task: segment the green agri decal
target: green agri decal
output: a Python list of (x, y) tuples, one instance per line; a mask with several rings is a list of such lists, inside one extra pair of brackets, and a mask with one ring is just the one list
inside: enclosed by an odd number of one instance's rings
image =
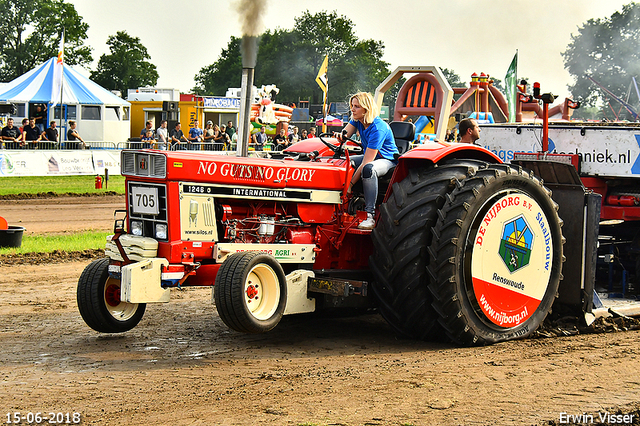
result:
[(11, 175), (15, 172), (15, 168), (14, 164), (10, 155), (5, 153), (0, 153), (0, 175)]
[(512, 273), (529, 264), (530, 260), (533, 241), (533, 234), (524, 216), (521, 215), (506, 222), (503, 227), (502, 237), (499, 248), (499, 254), (508, 269)]

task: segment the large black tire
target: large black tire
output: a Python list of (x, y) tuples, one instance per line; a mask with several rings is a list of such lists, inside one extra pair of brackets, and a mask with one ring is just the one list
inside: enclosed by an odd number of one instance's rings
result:
[(77, 290), (77, 302), (80, 314), (87, 325), (98, 332), (109, 333), (119, 333), (131, 330), (139, 323), (143, 316), (146, 308), (146, 304), (135, 304), (120, 301), (120, 281), (109, 277), (108, 271), (109, 259), (105, 258), (94, 261), (86, 267), (79, 278)]
[(543, 322), (557, 296), (563, 258), (562, 222), (557, 213), (558, 205), (551, 199), (551, 192), (533, 175), (505, 164), (492, 164), (466, 179), (451, 193), (441, 211), (439, 220), (434, 228), (434, 238), (429, 249), (431, 260), (428, 267), (431, 278), (429, 287), (434, 297), (433, 306), (440, 316), (439, 322), (453, 341), (465, 345), (481, 345), (528, 336)]
[(408, 337), (422, 339), (432, 339), (443, 338), (444, 334), (437, 321), (438, 317), (432, 307), (432, 297), (428, 289), (428, 276), (427, 267), (429, 260), (427, 250), (432, 238), (431, 228), (435, 225), (438, 210), (445, 204), (446, 194), (454, 189), (458, 181), (474, 174), (477, 168), (486, 164), (471, 160), (460, 160), (450, 163), (417, 169), (410, 169), (407, 176), (400, 182), (393, 185), (391, 197), (380, 206), (380, 219), (372, 234), (375, 250), (370, 259), (370, 266), (375, 278), (372, 287), (381, 314), (397, 333)]
[(237, 331), (247, 333), (265, 333), (275, 328), (282, 318), (286, 306), (287, 292), (285, 275), (281, 266), (273, 256), (258, 252), (240, 252), (229, 255), (218, 271), (213, 291), (214, 300), (220, 317), (227, 326)]

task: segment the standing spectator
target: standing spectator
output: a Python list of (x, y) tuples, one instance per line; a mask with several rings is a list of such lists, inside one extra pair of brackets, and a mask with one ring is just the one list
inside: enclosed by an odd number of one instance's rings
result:
[(147, 133), (150, 129), (153, 137), (153, 131), (152, 126), (153, 128), (153, 122), (150, 120), (149, 119), (146, 123), (146, 124), (145, 128), (142, 129), (140, 133), (140, 137), (141, 139), (146, 136)]
[[(216, 137), (216, 134), (213, 123), (210, 119), (208, 122), (207, 120), (206, 126), (203, 132), (203, 139), (205, 143), (207, 143), (214, 144), (215, 142), (214, 138)], [(211, 146), (213, 147), (206, 146), (205, 149), (210, 150), (216, 150), (215, 144)]]
[(298, 133), (298, 128), (297, 126), (293, 126), (293, 130), (291, 134), (288, 135), (288, 145), (290, 146), (295, 143), (299, 141), (300, 137), (300, 136)]
[(20, 127), (20, 131), (22, 135), (22, 139), (24, 142), (24, 131), (27, 126), (28, 126), (29, 120), (28, 118), (23, 118), (22, 122), (22, 126)]
[(175, 150), (180, 150), (182, 145), (181, 140), (183, 139), (187, 140), (186, 139), (182, 130), (181, 129), (181, 123), (177, 122), (174, 129), (172, 130), (171, 135), (171, 141), (173, 145)]
[(267, 142), (268, 138), (266, 134), (266, 130), (265, 126), (262, 126), (259, 133), (257, 133), (253, 135), (253, 140), (254, 146), (255, 151), (262, 151), (265, 143)]
[[(67, 132), (67, 141), (74, 142), (69, 144), (68, 149), (78, 149), (82, 146), (82, 149), (86, 149), (86, 144), (84, 140), (80, 136), (76, 130), (77, 125), (75, 121), (69, 119), (69, 129)], [(81, 145), (75, 141), (79, 141), (83, 144)]]
[(316, 136), (316, 128), (312, 126), (310, 129), (309, 129), (307, 138), (315, 138)]
[(301, 140), (307, 139), (307, 131), (306, 129), (302, 129), (300, 139)]
[(6, 143), (6, 149), (19, 149), (21, 144), (21, 135), (19, 129), (16, 127), (14, 127), (14, 118), (7, 118), (7, 125), (3, 129), (2, 127), (1, 138), (4, 141), (10, 141)]
[(194, 143), (198, 144), (202, 142), (203, 134), (203, 130), (198, 127), (199, 121), (194, 119), (193, 123), (193, 127), (189, 129), (189, 136), (188, 140), (190, 145), (189, 149), (194, 149), (192, 150), (199, 149), (194, 145), (190, 144)]
[(28, 149), (37, 149), (38, 142), (42, 139), (42, 134), (41, 136), (42, 131), (36, 126), (35, 121), (35, 117), (31, 117), (28, 121), (28, 123), (23, 129), (23, 140), (28, 143)]
[(46, 118), (47, 108), (45, 104), (40, 104), (36, 106), (36, 110), (34, 115), (35, 119), (35, 124), (39, 129), (41, 134), (45, 129), (45, 122)]
[(236, 150), (237, 146), (238, 134), (236, 131), (231, 138), (231, 146), (230, 144), (231, 150)]
[(285, 127), (281, 128), (279, 134), (274, 137), (275, 149), (276, 151), (280, 151), (284, 150), (287, 146), (287, 138), (285, 133), (286, 133), (284, 128)]
[(50, 127), (45, 130), (45, 136), (48, 141), (53, 142), (58, 142), (58, 138), (59, 134), (57, 127), (57, 124), (55, 120), (50, 121)]
[(219, 128), (221, 133), (223, 144), (224, 142), (223, 150), (230, 150), (231, 138), (226, 131), (226, 127), (227, 126), (223, 125)]
[(225, 131), (229, 137), (229, 140), (233, 140), (233, 138), (236, 133), (236, 129), (237, 128), (233, 127), (233, 123), (232, 121), (228, 121), (227, 126)]
[(215, 143), (214, 150), (218, 151), (222, 151), (223, 150), (225, 146), (225, 141), (227, 136), (223, 131), (222, 132), (216, 123), (214, 126), (214, 141)]
[(50, 127), (45, 130), (42, 135), (46, 141), (49, 141), (48, 145), (48, 149), (55, 149), (57, 144), (59, 135), (58, 130), (56, 126), (56, 121), (50, 121)]
[(459, 143), (463, 143), (474, 144), (476, 140), (480, 139), (480, 129), (476, 120), (471, 118), (466, 118), (461, 120), (458, 126), (459, 130), (460, 138)]
[(454, 133), (451, 129), (447, 129), (446, 132), (445, 137), (445, 141), (448, 142), (455, 142), (455, 137)]
[(143, 141), (142, 148), (144, 149), (148, 149), (152, 147), (152, 143), (154, 147), (156, 142), (156, 141), (153, 137), (153, 130), (149, 129), (146, 133), (144, 137), (141, 138), (142, 143)]
[(157, 148), (161, 150), (166, 150), (169, 142), (169, 137), (167, 127), (167, 120), (162, 120), (160, 127), (156, 131), (157, 140), (158, 144)]

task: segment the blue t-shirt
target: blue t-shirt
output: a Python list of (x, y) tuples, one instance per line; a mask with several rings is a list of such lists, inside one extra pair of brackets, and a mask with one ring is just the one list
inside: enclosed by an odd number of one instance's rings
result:
[(191, 128), (189, 132), (190, 138), (194, 138), (198, 140), (202, 140), (203, 132), (203, 130), (199, 128)]
[(368, 128), (364, 128), (363, 124), (355, 120), (351, 120), (350, 124), (356, 128), (360, 135), (362, 145), (365, 150), (369, 148), (378, 150), (378, 154), (377, 158), (383, 158), (394, 161), (394, 154), (399, 153), (395, 141), (393, 134), (388, 124), (379, 117), (375, 117), (375, 118)]

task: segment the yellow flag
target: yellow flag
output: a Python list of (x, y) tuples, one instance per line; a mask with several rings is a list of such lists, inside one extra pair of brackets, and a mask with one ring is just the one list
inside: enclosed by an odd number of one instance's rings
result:
[(328, 67), (328, 55), (326, 55), (316, 78), (316, 81), (320, 88), (326, 93), (328, 89), (328, 79), (327, 75)]

